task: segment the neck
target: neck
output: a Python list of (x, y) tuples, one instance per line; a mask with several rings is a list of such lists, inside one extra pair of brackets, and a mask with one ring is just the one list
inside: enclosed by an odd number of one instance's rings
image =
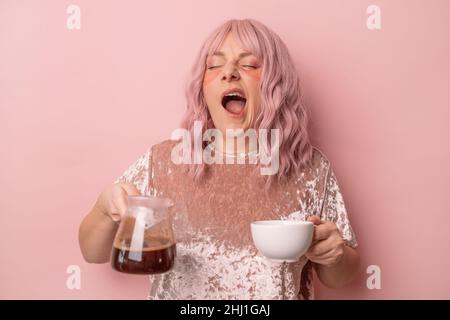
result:
[(254, 152), (258, 151), (257, 150), (256, 146), (248, 142), (248, 139), (244, 139), (245, 143), (243, 144), (238, 143), (238, 138), (236, 137), (225, 137), (221, 140), (219, 139), (215, 144), (215, 149), (223, 153), (232, 155), (239, 154), (246, 154)]

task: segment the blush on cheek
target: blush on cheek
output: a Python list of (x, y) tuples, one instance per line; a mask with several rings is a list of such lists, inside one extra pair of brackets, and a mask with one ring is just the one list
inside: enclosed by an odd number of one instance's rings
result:
[(204, 79), (203, 78), (204, 85), (207, 85), (219, 75), (220, 71), (218, 70), (210, 70), (205, 72)]
[(261, 70), (259, 69), (253, 69), (255, 70), (250, 70), (246, 71), (246, 73), (247, 75), (255, 80), (259, 81), (261, 77)]

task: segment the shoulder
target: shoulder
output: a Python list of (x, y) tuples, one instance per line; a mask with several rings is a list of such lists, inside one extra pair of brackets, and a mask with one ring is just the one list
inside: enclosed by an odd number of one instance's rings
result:
[(306, 189), (311, 190), (318, 190), (319, 192), (323, 192), (330, 175), (331, 165), (329, 160), (325, 154), (318, 148), (313, 146), (312, 151), (311, 157), (305, 166), (300, 169), (299, 175), (296, 175), (295, 182), (297, 184), (303, 185)]
[(309, 168), (311, 170), (316, 174), (314, 175), (324, 176), (328, 175), (328, 173), (331, 168), (331, 164), (329, 160), (323, 151), (316, 147), (313, 147), (312, 155)]

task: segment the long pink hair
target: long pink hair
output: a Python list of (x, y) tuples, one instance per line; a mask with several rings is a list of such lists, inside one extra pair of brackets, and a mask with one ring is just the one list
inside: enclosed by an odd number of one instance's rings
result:
[[(308, 113), (302, 102), (300, 80), (286, 46), (277, 34), (261, 23), (250, 19), (242, 20), (229, 20), (212, 32), (203, 44), (192, 69), (186, 89), (187, 109), (181, 125), (190, 131), (192, 139), (194, 139), (194, 121), (201, 121), (203, 125), (203, 131), (214, 126), (205, 101), (202, 90), (207, 57), (219, 49), (227, 35), (231, 32), (241, 48), (252, 53), (262, 60), (262, 72), (260, 88), (261, 94), (261, 110), (254, 123), (254, 129), (279, 129), (280, 134), (279, 157), (279, 169), (276, 175), (269, 176), (268, 185), (272, 184), (273, 180), (299, 173), (310, 161), (312, 157), (312, 148), (308, 133)], [(207, 164), (190, 165), (189, 171), (196, 181), (200, 180), (207, 170)]]

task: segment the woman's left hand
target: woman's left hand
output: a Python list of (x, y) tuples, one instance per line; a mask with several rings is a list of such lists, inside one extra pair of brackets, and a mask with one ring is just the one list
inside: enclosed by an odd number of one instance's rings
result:
[(345, 242), (340, 233), (335, 223), (328, 221), (321, 221), (318, 216), (311, 216), (307, 220), (314, 223), (314, 232), (312, 244), (306, 254), (306, 257), (313, 262), (325, 266), (332, 267), (340, 262), (344, 255)]

